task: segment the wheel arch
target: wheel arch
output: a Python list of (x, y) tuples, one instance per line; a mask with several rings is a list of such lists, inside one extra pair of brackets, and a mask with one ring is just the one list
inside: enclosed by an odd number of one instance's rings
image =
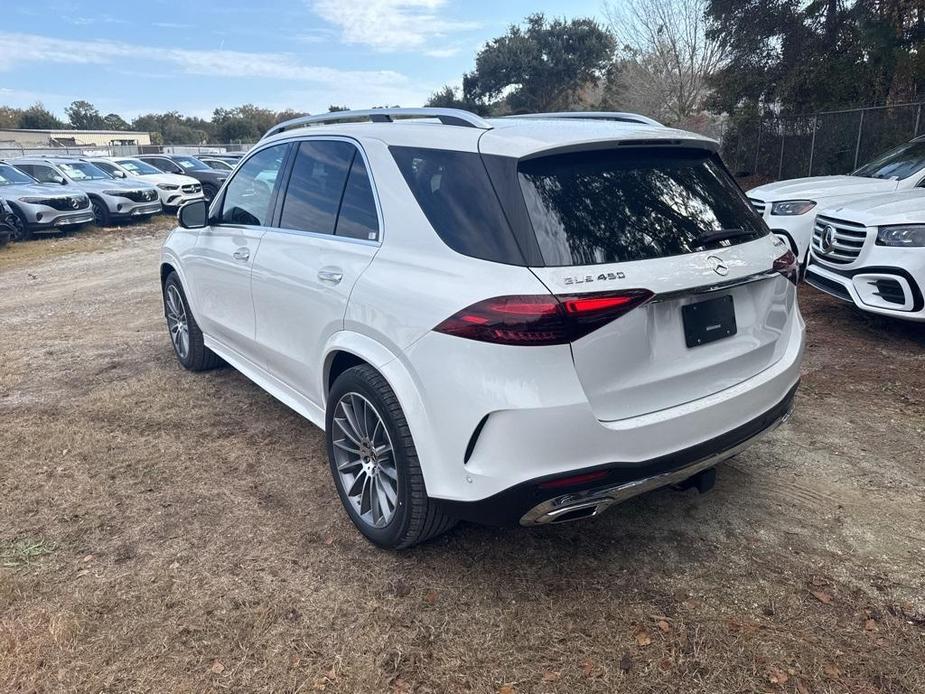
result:
[(386, 346), (370, 337), (350, 331), (340, 331), (331, 338), (326, 346), (322, 372), (323, 409), (327, 407), (327, 396), (336, 376), (355, 365), (367, 364), (381, 374), (394, 393), (404, 414), (414, 441), (426, 487), (429, 486), (429, 477), (436, 473), (439, 449), (433, 441), (427, 413), (420, 395), (419, 385), (406, 361)]

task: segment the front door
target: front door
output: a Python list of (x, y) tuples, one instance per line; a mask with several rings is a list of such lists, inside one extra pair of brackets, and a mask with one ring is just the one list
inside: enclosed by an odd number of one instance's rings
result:
[(222, 199), (213, 210), (210, 225), (200, 232), (190, 257), (185, 260), (188, 270), (188, 281), (195, 295), (196, 317), (204, 333), (247, 359), (259, 363), (255, 341), (255, 320), (251, 289), (251, 272), (254, 259), (271, 220), (277, 188), (277, 177), (288, 150), (289, 144), (281, 144), (259, 150), (245, 162), (230, 182)]

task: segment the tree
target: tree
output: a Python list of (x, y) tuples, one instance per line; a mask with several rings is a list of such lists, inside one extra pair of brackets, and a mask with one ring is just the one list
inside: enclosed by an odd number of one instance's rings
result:
[(328, 109), (329, 113), (346, 111), (351, 109), (346, 106), (330, 105)]
[(267, 130), (277, 123), (276, 113), (268, 109), (257, 107), (250, 103), (230, 109), (214, 109), (212, 120), (212, 125), (214, 136), (219, 143), (231, 143), (254, 142), (260, 139)]
[(9, 129), (18, 128), (22, 117), (22, 110), (16, 108), (4, 106), (0, 106), (0, 128)]
[(102, 118), (103, 128), (113, 130), (129, 130), (131, 126), (119, 114), (111, 113)]
[(152, 133), (159, 144), (202, 144), (209, 140), (210, 124), (202, 119), (183, 116), (177, 112), (169, 112), (161, 114), (148, 114), (140, 116), (134, 119), (131, 126), (133, 130), (144, 131)]
[(80, 130), (85, 130), (100, 129), (105, 125), (102, 117), (97, 108), (92, 104), (83, 100), (77, 100), (72, 102), (69, 106), (64, 109), (72, 128)]
[(484, 115), (488, 115), (490, 110), (487, 105), (480, 103), (466, 100), (462, 94), (462, 90), (447, 85), (432, 94), (425, 105), (432, 107), (453, 108), (461, 109)]
[(309, 115), (309, 113), (297, 111), (288, 108), (287, 110), (281, 111), (276, 114), (275, 120), (276, 124), (297, 118)]
[(623, 56), (620, 62), (620, 73), (606, 94), (624, 109), (645, 113), (669, 125), (685, 126), (704, 111), (710, 90), (708, 81), (724, 63), (727, 50), (725, 36), (709, 32), (706, 14), (709, 0), (620, 0), (619, 4), (606, 1), (604, 8), (611, 29), (620, 43)]
[(527, 17), (524, 27), (511, 26), (506, 34), (489, 42), (477, 53), (474, 71), (463, 77), (463, 99), (499, 110), (513, 112), (540, 112), (565, 109), (574, 105), (577, 95), (590, 84), (597, 84), (611, 63), (615, 48), (615, 40), (611, 34), (591, 19), (582, 18), (569, 21), (558, 19), (548, 22), (542, 13)]
[(18, 127), (25, 129), (63, 129), (66, 125), (52, 113), (40, 102), (36, 103), (22, 111)]

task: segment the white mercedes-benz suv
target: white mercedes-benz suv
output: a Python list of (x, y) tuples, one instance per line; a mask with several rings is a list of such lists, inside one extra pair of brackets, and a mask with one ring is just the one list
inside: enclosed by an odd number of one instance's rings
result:
[(819, 176), (774, 182), (751, 189), (747, 194), (755, 208), (774, 232), (787, 240), (802, 264), (806, 264), (816, 215), (822, 208), (850, 202), (871, 195), (914, 189), (925, 184), (925, 137), (920, 137), (881, 154), (849, 175)]
[(163, 248), (161, 274), (167, 324), (177, 358), (189, 370), (203, 370), (225, 361), (324, 430), (335, 486), (351, 519), (367, 538), (382, 547), (405, 548), (442, 532), (457, 520), (534, 525), (592, 517), (610, 505), (650, 489), (683, 482), (708, 489), (717, 465), (789, 417), (799, 376), (805, 329), (796, 303), (796, 257), (756, 215), (718, 157), (716, 141), (621, 114), (564, 114), (486, 119), (454, 109), (382, 109), (301, 118), (276, 126), (247, 154), (211, 205), (188, 203)]
[(925, 286), (925, 190), (917, 189), (868, 197), (849, 203), (821, 210), (816, 220), (806, 277), (807, 283), (837, 298), (851, 302), (864, 311), (914, 321), (925, 321), (925, 302), (922, 297)]

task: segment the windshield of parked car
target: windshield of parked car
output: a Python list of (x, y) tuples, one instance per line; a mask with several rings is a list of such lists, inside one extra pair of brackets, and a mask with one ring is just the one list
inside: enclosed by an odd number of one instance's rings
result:
[(141, 175), (139, 176), (158, 174), (162, 174), (163, 172), (155, 167), (140, 160), (132, 159), (126, 159), (124, 160), (118, 160), (117, 163), (125, 169), (135, 175)]
[(852, 174), (855, 176), (893, 180), (900, 180), (908, 177), (925, 168), (925, 140), (906, 143), (886, 152), (858, 169)]
[(73, 163), (63, 163), (59, 164), (60, 169), (73, 181), (100, 180), (109, 179), (113, 177), (94, 165), (86, 162), (75, 162)]
[(173, 155), (172, 159), (184, 169), (188, 170), (209, 171), (210, 167), (194, 157), (190, 156), (185, 156)]
[(28, 184), (37, 183), (34, 179), (11, 166), (4, 164), (0, 166), (0, 185), (7, 185)]
[(562, 154), (524, 161), (518, 167), (521, 188), (543, 258), (548, 266), (602, 264), (664, 257), (702, 251), (711, 238), (722, 239), (719, 245), (732, 245), (754, 240), (770, 232), (748, 205), (744, 196), (714, 153), (696, 149), (645, 149), (641, 148)]

